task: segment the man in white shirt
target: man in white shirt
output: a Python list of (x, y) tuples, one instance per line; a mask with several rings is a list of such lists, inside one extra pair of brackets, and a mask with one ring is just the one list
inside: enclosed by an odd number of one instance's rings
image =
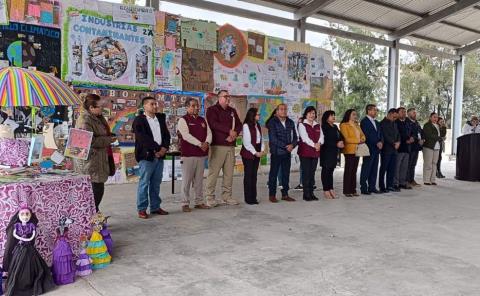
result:
[(203, 194), (203, 181), (205, 164), (212, 138), (212, 134), (207, 122), (203, 117), (199, 116), (199, 104), (196, 99), (188, 98), (185, 103), (187, 114), (178, 120), (177, 128), (180, 138), (182, 162), (182, 191), (183, 195), (182, 208), (183, 212), (191, 212), (190, 203), (190, 187), (193, 186), (195, 193), (195, 203), (194, 208), (201, 209), (209, 209), (210, 207), (205, 204)]
[(166, 125), (166, 116), (162, 113), (157, 113), (157, 101), (152, 97), (145, 97), (142, 102), (144, 113), (136, 117), (133, 123), (133, 130), (135, 134), (135, 157), (139, 165), (140, 178), (137, 193), (137, 208), (139, 218), (144, 219), (148, 218), (146, 210), (150, 205), (150, 214), (166, 215), (169, 213), (160, 208), (161, 201), (160, 194), (160, 186), (163, 176), (164, 159), (170, 144), (170, 135)]

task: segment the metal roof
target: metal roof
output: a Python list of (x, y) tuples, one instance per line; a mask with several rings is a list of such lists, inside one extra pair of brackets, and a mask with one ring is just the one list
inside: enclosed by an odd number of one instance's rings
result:
[(310, 17), (318, 18), (342, 24), (355, 25), (379, 32), (386, 33), (389, 40), (398, 40), (404, 38), (411, 38), (437, 44), (455, 50), (460, 54), (480, 48), (480, 0), (240, 0), (248, 2), (283, 10), (294, 13), (294, 18), (298, 20)]

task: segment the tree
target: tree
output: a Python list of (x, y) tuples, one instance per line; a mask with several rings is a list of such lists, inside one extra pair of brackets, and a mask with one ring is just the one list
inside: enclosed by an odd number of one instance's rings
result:
[(137, 1), (138, 0), (122, 0), (122, 3), (128, 5), (136, 5)]
[[(341, 118), (346, 110), (352, 108), (357, 110), (360, 114), (364, 114), (364, 109), (367, 104), (385, 102), (386, 92), (386, 79), (385, 75), (386, 49), (372, 44), (339, 38), (330, 37), (330, 41), (332, 48), (332, 52), (335, 62), (334, 96), (336, 114)], [(370, 34), (367, 32), (353, 28), (348, 28), (348, 30), (357, 33)]]
[(480, 115), (480, 51), (477, 51), (466, 56), (464, 79), (464, 87), (463, 110), (463, 121), (469, 120), (472, 115)]

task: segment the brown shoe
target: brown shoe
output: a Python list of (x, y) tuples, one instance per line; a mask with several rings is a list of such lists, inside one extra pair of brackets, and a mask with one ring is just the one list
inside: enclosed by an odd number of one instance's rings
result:
[(188, 205), (184, 205), (183, 207), (182, 205), (182, 211), (186, 213), (191, 212), (192, 212), (192, 210)]
[(197, 209), (210, 209), (211, 207), (207, 205), (203, 204), (198, 204), (200, 205), (195, 205), (194, 208)]
[(163, 215), (167, 215), (170, 214), (166, 211), (160, 208), (157, 210), (150, 213), (152, 214)]
[(417, 181), (413, 181), (409, 184), (413, 187), (417, 187), (422, 185), (416, 182)]
[(284, 196), (283, 195), (282, 200), (290, 202), (295, 202), (296, 200), (295, 199), (288, 196)]
[(276, 197), (274, 196), (270, 196), (269, 198), (270, 202), (274, 203), (278, 203), (278, 201)]
[(142, 219), (148, 219), (148, 215), (146, 211), (139, 211), (138, 213), (138, 217)]

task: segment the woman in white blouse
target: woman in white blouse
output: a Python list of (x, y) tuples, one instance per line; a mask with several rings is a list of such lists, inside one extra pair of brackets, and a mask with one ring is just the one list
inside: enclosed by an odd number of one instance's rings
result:
[(264, 149), (265, 149), (262, 139), (262, 131), (259, 123), (260, 115), (257, 108), (250, 108), (247, 112), (243, 127), (243, 144), (240, 152), (244, 166), (244, 190), (245, 202), (250, 205), (258, 204), (257, 195), (257, 176), (260, 158), (265, 155)]
[(315, 173), (320, 155), (320, 148), (324, 141), (324, 136), (319, 123), (315, 121), (317, 117), (316, 107), (310, 106), (305, 109), (303, 116), (303, 122), (299, 124), (298, 129), (300, 141), (299, 142), (298, 154), (300, 157), (303, 182), (303, 199), (306, 201), (313, 201), (318, 199), (313, 193), (313, 188), (315, 180)]

